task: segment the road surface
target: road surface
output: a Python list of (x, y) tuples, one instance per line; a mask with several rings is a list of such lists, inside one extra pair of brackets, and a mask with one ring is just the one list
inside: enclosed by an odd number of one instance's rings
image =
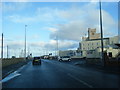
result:
[(90, 69), (86, 68), (78, 67), (67, 63), (70, 63), (68, 62), (61, 62), (53, 60), (42, 60), (42, 64), (41, 65), (37, 65), (33, 66), (31, 61), (27, 64), (22, 67), (2, 80), (3, 84), (3, 88), (120, 88), (119, 83), (120, 85), (120, 80), (119, 75), (107, 73)]

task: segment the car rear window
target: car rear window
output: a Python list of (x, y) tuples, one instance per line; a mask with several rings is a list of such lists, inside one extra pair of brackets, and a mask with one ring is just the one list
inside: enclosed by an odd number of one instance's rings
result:
[(34, 59), (40, 59), (40, 57), (34, 57)]

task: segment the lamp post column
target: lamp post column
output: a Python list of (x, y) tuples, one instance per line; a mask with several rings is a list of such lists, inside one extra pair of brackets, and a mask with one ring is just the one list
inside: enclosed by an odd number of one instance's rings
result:
[(101, 0), (99, 1), (100, 9), (100, 24), (101, 36), (101, 45), (102, 57), (102, 61), (104, 67), (105, 65), (104, 52), (103, 39), (103, 35), (102, 22), (102, 17), (101, 4)]
[(2, 40), (1, 51), (1, 59), (3, 59), (3, 32), (2, 34)]
[(26, 62), (26, 29), (27, 25), (25, 25), (25, 44), (24, 55), (24, 59)]

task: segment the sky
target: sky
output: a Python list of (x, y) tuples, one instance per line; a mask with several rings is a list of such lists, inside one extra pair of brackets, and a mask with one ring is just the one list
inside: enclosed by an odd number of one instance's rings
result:
[[(92, 1), (90, 2), (2, 2), (2, 20), (0, 26), (2, 27), (2, 31), (0, 31), (4, 33), (4, 57), (6, 57), (7, 48), (6, 48), (8, 44), (9, 52), (9, 57), (16, 55), (16, 56), (20, 56), (23, 52), (24, 48), (25, 34), (25, 25), (27, 25), (26, 29), (27, 45), (27, 53), (32, 53), (34, 57), (35, 56), (52, 53), (54, 55), (57, 49), (57, 37), (58, 39), (58, 44), (59, 50), (76, 50), (78, 47), (81, 40), (81, 37), (85, 36), (87, 33), (88, 28), (96, 28), (98, 33), (100, 33), (99, 20), (99, 3), (97, 2)], [(116, 2), (102, 2), (103, 27), (104, 37), (110, 37), (118, 35), (118, 3)]]

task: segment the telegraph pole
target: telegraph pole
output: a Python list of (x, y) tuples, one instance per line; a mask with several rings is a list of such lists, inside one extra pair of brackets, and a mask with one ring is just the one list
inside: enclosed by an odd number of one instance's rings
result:
[(101, 4), (101, 0), (99, 1), (100, 9), (100, 24), (101, 36), (101, 45), (102, 57), (102, 61), (104, 67), (105, 65), (104, 52), (103, 47), (104, 49), (103, 42), (103, 34), (102, 21), (102, 17)]
[(2, 40), (1, 51), (1, 59), (3, 59), (3, 32), (2, 34)]

